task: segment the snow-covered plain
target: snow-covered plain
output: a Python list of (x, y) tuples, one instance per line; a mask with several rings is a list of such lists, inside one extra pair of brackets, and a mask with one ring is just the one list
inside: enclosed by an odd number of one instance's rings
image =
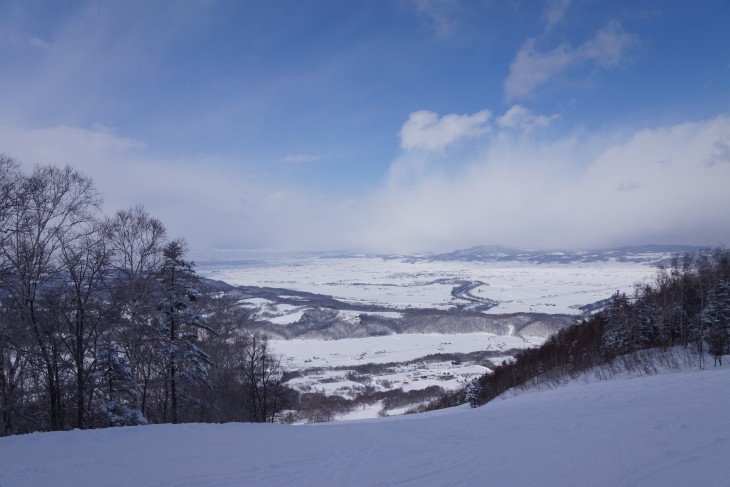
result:
[(475, 350), (494, 351), (503, 351), (511, 349), (521, 349), (540, 345), (545, 340), (539, 339), (530, 339), (513, 336), (499, 336), (488, 333), (467, 333), (454, 335), (434, 334), (422, 334), (394, 335), (337, 340), (333, 341), (321, 340), (291, 340), (270, 342), (274, 351), (286, 358), (286, 366), (296, 369), (311, 367), (344, 366), (356, 364), (400, 362), (412, 360), (434, 353), (467, 353)]
[[(379, 391), (398, 389), (405, 391), (424, 389), (431, 386), (438, 386), (450, 391), (463, 387), (473, 378), (489, 371), (482, 365), (448, 361), (415, 361), (430, 354), (468, 353), (478, 350), (482, 351), (501, 352), (538, 346), (545, 340), (541, 338), (526, 338), (514, 336), (500, 336), (488, 333), (465, 333), (452, 335), (434, 334), (409, 334), (335, 340), (299, 340), (271, 341), (272, 351), (282, 356), (282, 365), (288, 370), (299, 370), (303, 375), (289, 381), (288, 385), (300, 391), (318, 391), (330, 395), (353, 397), (363, 385), (347, 379), (347, 373), (356, 371), (345, 369), (322, 371), (318, 369), (333, 367), (350, 367), (365, 364), (399, 363), (386, 370), (372, 375), (368, 384)], [(356, 415), (349, 414), (335, 419), (344, 420), (376, 417), (380, 408), (371, 408)], [(492, 362), (498, 364), (511, 358), (507, 353), (493, 357)], [(395, 411), (388, 411), (390, 415), (399, 414)], [(414, 363), (402, 364), (409, 361)]]
[[(553, 263), (512, 260), (496, 262), (453, 260), (426, 260), (410, 257), (390, 258), (371, 256), (268, 255), (242, 259), (233, 252), (212, 253), (196, 255), (198, 271), (202, 276), (238, 285), (281, 289), (277, 297), (252, 296), (241, 300), (240, 304), (250, 310), (254, 319), (266, 321), (283, 329), (300, 321), (313, 306), (307, 299), (290, 294), (289, 290), (331, 296), (347, 304), (336, 311), (330, 310), (340, 320), (358, 326), (361, 313), (396, 320), (411, 312), (428, 308), (445, 311), (453, 309), (475, 311), (490, 314), (505, 314), (522, 312), (577, 315), (583, 311), (579, 307), (609, 298), (616, 290), (631, 292), (633, 285), (655, 276), (656, 269), (649, 264), (651, 256), (643, 256), (638, 262), (619, 262), (612, 258), (591, 262)], [(438, 386), (448, 390), (460, 388), (474, 376), (486, 372), (485, 362), (456, 363), (452, 361), (405, 363), (431, 354), (510, 350), (541, 345), (545, 337), (528, 337), (500, 336), (483, 333), (424, 335), (412, 333), (378, 337), (343, 339), (334, 341), (314, 339), (271, 341), (272, 349), (281, 356), (284, 367), (290, 371), (298, 370), (302, 374), (288, 384), (302, 392), (315, 391), (355, 398), (366, 385), (378, 391), (394, 389), (410, 390)], [(358, 385), (347, 378), (348, 370), (321, 371), (328, 367), (350, 367), (370, 363), (399, 362), (398, 366), (372, 373), (369, 383), (364, 377)], [(336, 419), (375, 417), (379, 409), (371, 408)], [(491, 358), (500, 362), (509, 356)], [(375, 305), (381, 309), (362, 308)]]
[(730, 367), (590, 383), (575, 382), (555, 389), (531, 392), (495, 401), (475, 410), (464, 407), (411, 416), (319, 425), (294, 426), (261, 424), (189, 425), (165, 425), (37, 434), (0, 438), (0, 484), (4, 487), (27, 486), (381, 486), (532, 485), (555, 486), (726, 486), (730, 477), (730, 387)]
[(327, 295), (355, 304), (372, 304), (396, 309), (419, 308), (449, 309), (466, 302), (451, 295), (457, 281), (482, 282), (469, 293), (477, 298), (497, 301), (498, 305), (486, 311), (494, 314), (525, 312), (579, 314), (578, 307), (610, 297), (617, 290), (630, 293), (634, 284), (654, 276), (656, 269), (648, 264), (610, 261), (587, 263), (553, 264), (537, 264), (526, 262), (417, 261), (369, 256), (324, 258), (307, 256), (235, 261), (201, 261), (197, 270), (202, 276), (236, 285), (282, 288)]

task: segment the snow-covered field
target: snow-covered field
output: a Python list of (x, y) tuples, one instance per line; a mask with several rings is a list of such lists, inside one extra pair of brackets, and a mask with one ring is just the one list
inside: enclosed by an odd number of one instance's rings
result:
[(395, 308), (427, 308), (448, 309), (463, 301), (451, 295), (456, 281), (482, 282), (469, 293), (476, 298), (498, 301), (498, 305), (490, 309), (488, 313), (539, 312), (577, 314), (579, 306), (589, 304), (611, 296), (617, 290), (630, 292), (634, 284), (654, 276), (655, 268), (645, 264), (622, 262), (607, 262), (556, 264), (537, 264), (518, 262), (409, 261), (405, 259), (388, 259), (377, 257), (322, 258), (307, 256), (296, 258), (270, 258), (257, 261), (202, 261), (197, 269), (200, 274), (211, 279), (221, 280), (230, 284), (282, 288), (327, 295), (352, 303), (380, 305)]
[(286, 365), (294, 369), (311, 367), (344, 366), (356, 364), (375, 363), (402, 362), (411, 360), (435, 353), (467, 353), (475, 350), (500, 351), (538, 346), (544, 340), (509, 336), (499, 336), (487, 333), (467, 333), (454, 335), (432, 334), (393, 335), (328, 341), (310, 340), (271, 341), (274, 352), (286, 357)]
[[(298, 323), (316, 304), (287, 290), (331, 296), (347, 304), (329, 312), (344, 322), (359, 326), (361, 313), (397, 320), (417, 309), (468, 310), (494, 315), (524, 312), (577, 315), (581, 313), (580, 307), (608, 298), (617, 290), (631, 292), (634, 284), (653, 278), (657, 269), (646, 263), (622, 262), (610, 259), (593, 262), (543, 263), (515, 260), (498, 262), (425, 260), (411, 257), (391, 258), (364, 256), (269, 255), (252, 259), (237, 259), (235, 254), (222, 252), (197, 255), (198, 272), (203, 276), (232, 284), (281, 289), (277, 295), (255, 296), (243, 299), (239, 303), (250, 310), (254, 319), (263, 320), (283, 328)], [(440, 335), (408, 333), (376, 337), (333, 340), (299, 339), (271, 342), (274, 351), (282, 356), (284, 368), (301, 371), (302, 375), (288, 384), (303, 392), (315, 391), (353, 398), (367, 385), (378, 391), (394, 389), (413, 390), (435, 385), (451, 390), (462, 387), (472, 376), (486, 372), (485, 363), (454, 363), (450, 360), (436, 362), (404, 363), (432, 354), (511, 350), (541, 345), (545, 337), (516, 337), (505, 331), (506, 336), (478, 333)], [(326, 367), (350, 367), (370, 363), (381, 363), (398, 362), (398, 367), (373, 373), (370, 382), (355, 383), (347, 378), (348, 370), (319, 371)], [(378, 410), (374, 408), (341, 419), (375, 417)], [(489, 358), (498, 363), (510, 355)], [(361, 307), (364, 305), (379, 306), (380, 310)]]
[(478, 409), (463, 407), (426, 414), (341, 423), (299, 426), (258, 424), (190, 425), (167, 425), (37, 434), (0, 438), (0, 484), (4, 487), (29, 486), (379, 486), (532, 485), (559, 486), (725, 486), (730, 478), (730, 421), (726, 405), (730, 404), (730, 367), (590, 383), (575, 382), (552, 390), (530, 392), (490, 403)]
[[(424, 389), (431, 386), (438, 386), (448, 390), (455, 390), (465, 386), (472, 378), (486, 373), (488, 369), (482, 365), (449, 361), (427, 361), (415, 360), (431, 354), (468, 353), (478, 350), (497, 352), (491, 362), (497, 364), (512, 357), (506, 351), (537, 346), (544, 341), (540, 338), (529, 339), (513, 336), (499, 336), (487, 333), (467, 333), (454, 335), (432, 334), (410, 334), (336, 340), (336, 341), (302, 340), (270, 341), (274, 352), (282, 356), (282, 364), (288, 370), (299, 370), (304, 374), (288, 382), (289, 386), (301, 391), (315, 391), (352, 398), (363, 385), (368, 385), (379, 391), (398, 389), (405, 391)], [(370, 380), (355, 382), (348, 378), (348, 373), (357, 373), (354, 369), (345, 368), (365, 364), (382, 364), (399, 363), (370, 376)], [(373, 407), (366, 410), (360, 410), (358, 414), (341, 416), (335, 419), (344, 420), (376, 417), (380, 409)], [(337, 370), (328, 370), (312, 372), (307, 369), (341, 367)], [(389, 411), (392, 416), (399, 411)]]

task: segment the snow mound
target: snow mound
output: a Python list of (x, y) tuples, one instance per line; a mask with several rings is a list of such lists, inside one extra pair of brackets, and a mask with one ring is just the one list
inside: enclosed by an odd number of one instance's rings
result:
[(730, 477), (730, 417), (726, 408), (730, 401), (730, 366), (705, 370), (591, 383), (571, 383), (561, 387), (498, 400), (476, 409), (463, 407), (419, 415), (323, 425), (297, 426), (249, 424), (204, 425), (163, 425), (37, 434), (0, 438), (0, 485), (5, 486), (172, 486), (257, 485), (347, 486), (386, 485), (439, 486), (443, 485), (650, 486), (725, 485)]

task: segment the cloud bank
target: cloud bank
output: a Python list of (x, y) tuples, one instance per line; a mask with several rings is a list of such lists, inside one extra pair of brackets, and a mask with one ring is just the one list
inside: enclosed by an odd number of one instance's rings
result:
[[(397, 244), (402, 247), (428, 242), (424, 247), (452, 248), (483, 243), (495, 243), (535, 248), (590, 247), (654, 242), (708, 244), (727, 242), (730, 235), (730, 223), (725, 210), (730, 202), (730, 158), (726, 149), (730, 136), (730, 117), (722, 116), (708, 120), (640, 130), (629, 134), (598, 133), (569, 135), (554, 139), (517, 132), (499, 131), (482, 143), (482, 151), (446, 178), (435, 170), (411, 183), (389, 188), (373, 197), (373, 215), (379, 215), (379, 245)], [(497, 119), (498, 125), (507, 126), (525, 109), (515, 106)], [(546, 120), (532, 113), (532, 119)]]
[[(99, 130), (59, 127), (37, 130), (0, 127), (0, 148), (25, 163), (70, 163), (92, 176), (105, 196), (107, 213), (140, 202), (168, 224), (170, 235), (184, 235), (195, 250), (213, 247), (282, 249), (353, 249), (390, 252), (445, 250), (489, 242), (529, 248), (595, 247), (655, 242), (664, 243), (716, 244), (730, 241), (730, 222), (726, 213), (730, 202), (730, 117), (724, 115), (710, 119), (642, 129), (627, 133), (572, 133), (555, 138), (540, 130), (555, 116), (538, 115), (518, 104), (499, 116), (492, 125), (487, 109), (472, 115), (439, 115), (424, 111), (412, 113), (401, 129), (402, 154), (391, 164), (403, 177), (385, 178), (383, 184), (364, 193), (345, 196), (283, 185), (263, 178), (223, 170), (230, 161), (211, 159), (161, 159), (150, 156), (144, 143)], [(457, 140), (468, 145), (471, 150), (451, 152), (448, 147)]]

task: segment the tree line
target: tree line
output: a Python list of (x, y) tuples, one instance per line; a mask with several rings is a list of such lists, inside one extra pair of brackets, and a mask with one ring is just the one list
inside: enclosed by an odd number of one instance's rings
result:
[(170, 422), (272, 421), (296, 396), (283, 384), (281, 366), (270, 350), (266, 336), (244, 331), (240, 307), (223, 293), (207, 288), (196, 275), (193, 264), (185, 259), (185, 240), (168, 238), (164, 224), (139, 205), (105, 217), (100, 210), (102, 197), (89, 177), (70, 167), (37, 166), (27, 175), (12, 158), (0, 154), (0, 434)]
[(412, 412), (419, 412), (453, 406), (468, 402), (474, 407), (484, 404), (512, 388), (556, 384), (568, 378), (575, 378), (586, 371), (604, 368), (620, 370), (632, 369), (647, 373), (655, 373), (658, 365), (677, 367), (676, 358), (670, 354), (650, 355), (649, 351), (658, 350), (664, 352), (678, 347), (689, 352), (684, 357), (698, 367), (704, 368), (707, 354), (714, 358), (714, 365), (722, 366), (722, 356), (730, 353), (730, 252), (722, 247), (690, 255), (674, 256), (670, 265), (660, 268), (652, 283), (637, 286), (632, 295), (616, 292), (605, 309), (574, 325), (565, 328), (550, 337), (540, 347), (519, 351), (511, 362), (504, 361), (490, 372), (470, 383), (466, 389), (448, 394)]

